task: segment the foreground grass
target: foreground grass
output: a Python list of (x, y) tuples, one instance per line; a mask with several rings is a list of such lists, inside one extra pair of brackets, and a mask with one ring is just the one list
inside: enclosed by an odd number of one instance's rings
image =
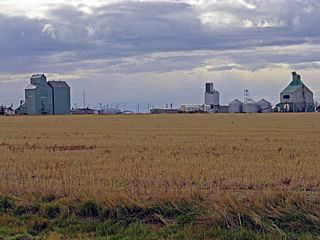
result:
[(37, 199), (32, 203), (24, 203), (18, 198), (0, 197), (0, 239), (111, 239), (220, 239), (320, 239), (320, 204), (300, 196), (289, 197), (284, 195), (278, 195), (271, 198), (264, 198), (259, 200), (245, 199), (241, 201), (227, 197), (216, 203), (215, 207), (208, 208), (208, 203), (199, 201), (195, 202), (184, 202), (176, 203), (168, 202), (145, 208), (137, 206), (119, 206), (111, 208), (92, 201), (83, 202), (50, 196), (43, 198)]

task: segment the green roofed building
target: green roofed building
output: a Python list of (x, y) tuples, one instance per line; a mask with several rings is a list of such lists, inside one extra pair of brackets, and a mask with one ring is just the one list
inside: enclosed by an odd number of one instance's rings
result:
[(292, 75), (292, 82), (281, 92), (280, 97), (280, 102), (276, 107), (277, 111), (288, 112), (314, 112), (315, 108), (313, 96), (313, 92), (301, 81), (301, 76), (299, 75), (295, 72), (293, 72)]

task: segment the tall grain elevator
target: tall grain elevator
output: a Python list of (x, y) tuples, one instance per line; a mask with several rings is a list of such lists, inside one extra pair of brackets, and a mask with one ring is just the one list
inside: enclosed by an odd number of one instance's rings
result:
[(52, 91), (51, 87), (47, 84), (47, 80), (45, 75), (43, 74), (36, 74), (31, 76), (30, 80), (30, 84), (26, 87), (25, 92), (25, 105), (24, 103), (25, 114), (32, 115), (42, 115), (53, 114)]
[(51, 81), (47, 82), (47, 77), (43, 74), (33, 74), (30, 79), (30, 84), (26, 87), (25, 92), (25, 103), (19, 107), (19, 112), (22, 114), (35, 115), (70, 114), (70, 88), (68, 84), (64, 81)]
[(217, 112), (219, 111), (220, 101), (220, 97), (219, 92), (214, 89), (214, 85), (211, 81), (211, 83), (207, 83), (205, 84), (205, 88), (204, 99), (205, 105), (209, 105), (211, 110), (211, 111), (215, 111)]
[(51, 86), (52, 90), (53, 111), (53, 114), (58, 115), (63, 115), (70, 114), (70, 107), (71, 109), (70, 102), (70, 88), (68, 84), (64, 81), (50, 81), (47, 83)]

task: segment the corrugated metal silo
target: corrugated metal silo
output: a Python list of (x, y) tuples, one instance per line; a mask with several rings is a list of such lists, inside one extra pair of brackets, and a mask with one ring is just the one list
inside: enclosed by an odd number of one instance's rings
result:
[(243, 112), (248, 113), (257, 113), (259, 110), (258, 104), (254, 101), (252, 99), (248, 99), (244, 105), (243, 108)]
[(71, 103), (70, 102), (70, 88), (68, 84), (64, 81), (59, 80), (61, 81), (50, 81), (47, 83), (51, 86), (52, 90), (53, 102), (53, 114), (60, 115), (65, 115), (70, 114)]
[(257, 103), (259, 108), (259, 112), (263, 113), (267, 113), (272, 111), (272, 104), (268, 101), (264, 99), (261, 100)]
[(229, 104), (229, 113), (241, 113), (243, 110), (243, 104), (240, 100), (236, 99), (230, 103)]

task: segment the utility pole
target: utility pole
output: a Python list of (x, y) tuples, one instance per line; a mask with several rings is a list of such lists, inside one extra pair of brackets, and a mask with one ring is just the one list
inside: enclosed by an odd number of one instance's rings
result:
[(83, 108), (86, 108), (86, 103), (85, 94), (85, 90), (83, 90)]

